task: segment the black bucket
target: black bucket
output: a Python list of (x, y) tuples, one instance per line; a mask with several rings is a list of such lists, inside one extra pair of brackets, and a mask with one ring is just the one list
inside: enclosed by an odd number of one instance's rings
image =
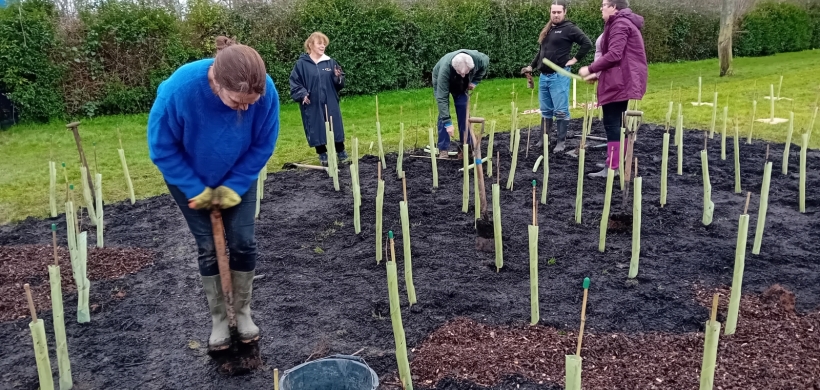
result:
[(378, 376), (365, 362), (362, 358), (348, 355), (334, 355), (326, 358), (316, 360), (302, 364), (284, 372), (280, 380), (279, 386), (281, 390), (376, 390), (379, 384)]

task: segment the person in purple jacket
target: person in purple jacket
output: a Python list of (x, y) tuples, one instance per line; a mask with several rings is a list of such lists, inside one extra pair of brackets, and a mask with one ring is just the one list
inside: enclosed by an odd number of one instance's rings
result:
[(589, 177), (607, 177), (607, 169), (617, 169), (620, 163), (619, 158), (621, 119), (630, 99), (641, 100), (646, 92), (648, 72), (644, 43), (641, 32), (645, 19), (631, 11), (628, 0), (604, 0), (601, 9), (605, 25), (604, 31), (600, 39), (601, 56), (590, 65), (579, 70), (579, 75), (590, 81), (596, 77), (599, 81), (597, 90), (598, 102), (602, 106), (604, 127), (607, 135), (607, 164), (601, 172), (591, 173)]
[(235, 315), (240, 342), (258, 341), (260, 331), (251, 318), (250, 304), (257, 257), (255, 231), (256, 185), (258, 174), (272, 156), (279, 132), (279, 106), (278, 93), (261, 57), (254, 49), (219, 36), (215, 58), (196, 61), (182, 66), (160, 85), (148, 118), (148, 144), (150, 157), (162, 174), (172, 196), (178, 205), (196, 241), (199, 269), (212, 320), (212, 329), (208, 344), (211, 351), (228, 349), (231, 342), (226, 306), (217, 263), (209, 210), (214, 207), (221, 208), (229, 250)]

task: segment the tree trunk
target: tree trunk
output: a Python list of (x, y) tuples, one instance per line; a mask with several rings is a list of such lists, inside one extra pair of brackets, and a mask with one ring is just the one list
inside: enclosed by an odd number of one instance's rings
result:
[(732, 42), (735, 7), (735, 0), (722, 0), (721, 16), (720, 29), (718, 43), (718, 50), (720, 66), (720, 77), (733, 75), (732, 62)]

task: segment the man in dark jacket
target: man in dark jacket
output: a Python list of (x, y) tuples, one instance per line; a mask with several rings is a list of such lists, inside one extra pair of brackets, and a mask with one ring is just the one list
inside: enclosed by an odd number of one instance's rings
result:
[[(541, 61), (545, 58), (556, 64), (565, 66), (567, 71), (580, 59), (584, 58), (592, 48), (592, 42), (578, 27), (566, 19), (566, 2), (562, 0), (552, 1), (550, 22), (545, 26), (539, 37), (540, 49), (533, 60), (530, 66), (522, 69), (522, 73), (531, 73), (536, 66), (540, 73), (539, 86), (539, 98), (544, 132), (550, 132), (554, 117), (557, 127), (557, 142), (554, 152), (562, 152), (565, 148), (565, 140), (570, 117), (569, 106), (569, 94), (570, 78), (559, 75)], [(580, 47), (575, 57), (571, 57), (572, 45), (577, 43)], [(542, 147), (542, 136), (535, 147)]]
[(452, 94), (456, 111), (460, 136), (460, 140), (464, 141), (466, 136), (465, 131), (467, 127), (466, 119), (468, 99), (467, 91), (474, 89), (479, 82), (486, 76), (489, 64), (489, 56), (474, 50), (461, 49), (447, 54), (438, 61), (432, 72), (432, 84), (438, 108), (438, 140), (439, 158), (448, 158), (448, 151), (450, 144), (450, 138), (455, 134), (450, 114), (449, 99)]
[(602, 106), (604, 127), (607, 135), (607, 165), (602, 171), (590, 174), (589, 177), (607, 177), (607, 169), (615, 169), (617, 174), (619, 166), (620, 132), (622, 115), (626, 110), (630, 99), (641, 100), (646, 92), (647, 86), (648, 70), (644, 43), (641, 32), (644, 22), (643, 17), (632, 12), (629, 8), (628, 0), (603, 0), (602, 16), (605, 21), (605, 28), (601, 38), (601, 56), (590, 65), (579, 70), (579, 75), (588, 79), (594, 79), (596, 73), (600, 73), (597, 90), (598, 102)]

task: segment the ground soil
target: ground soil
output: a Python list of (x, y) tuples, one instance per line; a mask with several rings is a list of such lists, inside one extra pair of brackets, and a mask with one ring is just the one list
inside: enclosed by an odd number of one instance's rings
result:
[[(377, 158), (368, 155), (361, 160), (362, 234), (354, 235), (350, 178), (343, 173), (341, 192), (334, 192), (331, 180), (321, 171), (284, 171), (269, 175), (257, 230), (260, 255), (253, 299), (254, 319), (263, 331), (260, 346), (264, 367), (248, 375), (228, 378), (219, 374), (205, 351), (211, 323), (198, 275), (195, 244), (174, 201), (168, 196), (106, 206), (106, 246), (154, 250), (157, 261), (133, 275), (92, 285), (91, 302), (100, 306), (89, 324), (66, 324), (77, 389), (129, 388), (269, 388), (272, 368), (286, 369), (321, 355), (359, 352), (382, 378), (383, 388), (395, 388), (396, 374), (384, 264), (375, 264), (374, 209)], [(702, 186), (699, 152), (703, 145), (701, 132), (685, 133), (684, 176), (676, 175), (676, 148), (671, 148), (668, 205), (659, 208), (661, 130), (648, 125), (641, 127), (636, 150), (644, 183), (641, 267), (637, 279), (626, 281), (631, 249), (631, 233), (609, 233), (605, 254), (598, 252), (598, 230), (604, 195), (604, 179), (585, 179), (582, 225), (573, 221), (578, 160), (564, 155), (551, 155), (548, 205), (539, 205), (539, 237), (541, 325), (569, 333), (578, 331), (583, 277), (592, 278), (585, 331), (594, 335), (587, 346), (594, 349), (596, 335), (619, 333), (625, 337), (653, 333), (693, 335), (702, 329), (710, 311), (699, 303), (697, 292), (731, 285), (738, 219), (745, 202), (745, 191), (752, 191), (751, 222), (743, 289), (745, 294), (761, 293), (776, 282), (795, 293), (797, 313), (815, 312), (820, 304), (819, 264), (813, 259), (818, 250), (820, 192), (807, 192), (807, 214), (798, 213), (798, 147), (792, 147), (789, 176), (779, 173), (782, 145), (771, 146), (769, 158), (775, 162), (762, 254), (751, 255), (766, 143), (741, 144), (742, 194), (733, 194), (734, 178), (732, 137), (728, 138), (727, 161), (721, 161), (718, 137), (709, 144), (710, 169), (715, 207), (714, 221), (709, 227), (701, 225)], [(406, 157), (414, 274), (418, 304), (408, 309), (404, 289), (401, 285), (404, 325), (412, 360), (427, 336), (449, 321), (463, 316), (485, 326), (522, 327), (530, 318), (527, 227), (531, 222), (531, 179), (541, 180), (542, 172), (531, 172), (538, 153), (533, 146), (527, 158), (522, 144), (513, 192), (502, 190), (505, 268), (496, 274), (492, 254), (476, 252), (472, 215), (461, 213), (461, 161), (439, 161), (439, 189), (432, 190), (430, 159)], [(1, 323), (0, 383), (23, 389), (37, 388), (27, 319)], [(48, 220), (30, 219), (15, 225), (0, 226), (0, 245), (49, 244)], [(394, 179), (395, 156), (387, 156), (384, 230), (400, 232), (399, 211), (401, 182)], [(560, 387), (561, 378), (540, 384), (520, 372), (508, 372), (492, 388), (552, 389)], [(510, 165), (507, 133), (498, 133), (494, 150), (502, 151), (502, 186), (506, 181)], [(434, 384), (439, 389), (486, 389), (457, 375)], [(820, 152), (808, 151), (808, 189), (820, 182)], [(603, 149), (588, 149), (586, 172), (596, 171), (605, 158)], [(75, 296), (66, 295), (66, 318), (73, 318)], [(621, 212), (619, 188), (613, 191), (613, 212)], [(423, 372), (415, 374), (418, 385), (437, 378)], [(117, 300), (110, 293), (120, 288), (129, 293)], [(576, 134), (582, 125), (575, 119), (570, 130)], [(604, 135), (596, 120), (592, 135)], [(401, 239), (396, 240), (396, 251), (402, 254)], [(697, 347), (690, 354), (701, 356)]]

